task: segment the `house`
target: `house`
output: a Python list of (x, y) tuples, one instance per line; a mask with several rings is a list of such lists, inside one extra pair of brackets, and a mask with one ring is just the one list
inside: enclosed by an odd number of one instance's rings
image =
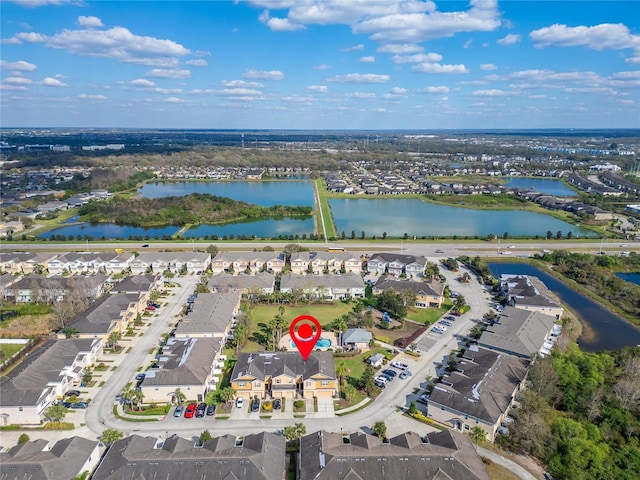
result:
[(21, 425), (39, 425), (43, 419), (43, 414), (47, 407), (63, 395), (68, 390), (79, 385), (87, 368), (93, 365), (102, 353), (103, 344), (101, 339), (65, 339), (56, 341), (48, 341), (41, 347), (33, 351), (23, 360), (21, 364), (0, 380), (0, 425), (16, 424)]
[(361, 276), (352, 272), (351, 274), (318, 276), (314, 275), (305, 275), (285, 274), (281, 276), (280, 289), (282, 293), (291, 293), (295, 290), (301, 291), (306, 296), (310, 298), (329, 300), (352, 298), (364, 298), (365, 288), (364, 282)]
[(161, 290), (164, 284), (164, 278), (162, 274), (148, 274), (144, 275), (136, 275), (128, 276), (118, 283), (114, 285), (110, 291), (111, 294), (121, 293), (130, 294), (137, 294), (142, 296), (147, 300), (149, 299), (152, 292)]
[(362, 273), (362, 262), (359, 255), (348, 252), (312, 252), (295, 252), (291, 254), (290, 262), (292, 274), (310, 274), (321, 275), (325, 273)]
[(143, 313), (146, 306), (146, 300), (144, 295), (134, 293), (132, 294), (117, 293), (112, 295), (108, 295), (100, 298), (95, 302), (83, 313), (68, 325), (75, 330), (74, 335), (80, 338), (101, 338), (106, 342), (111, 332), (125, 333), (128, 327), (132, 325), (139, 314)]
[(223, 340), (217, 336), (208, 338), (169, 338), (166, 345), (162, 346), (162, 351), (158, 356), (158, 368), (153, 368), (147, 371), (145, 377), (140, 386), (146, 402), (153, 403), (164, 403), (173, 402), (175, 395), (175, 391), (179, 388), (188, 400), (202, 402), (209, 391), (215, 389), (223, 368), (225, 358), (222, 354)]
[(0, 270), (5, 273), (16, 274), (21, 274), (42, 273), (47, 269), (51, 260), (56, 258), (56, 254), (13, 252), (0, 252)]
[(211, 266), (211, 254), (204, 252), (145, 252), (140, 254), (132, 260), (130, 266), (132, 274), (161, 273), (168, 271), (172, 273), (200, 273), (205, 271)]
[(380, 277), (374, 286), (372, 292), (374, 295), (378, 295), (387, 290), (392, 290), (398, 293), (409, 292), (416, 295), (414, 306), (418, 308), (440, 308), (444, 300), (444, 283), (434, 281), (430, 282), (422, 282), (407, 280), (401, 280), (390, 277)]
[(275, 275), (268, 272), (260, 272), (250, 275), (233, 275), (223, 271), (222, 273), (215, 274), (211, 276), (208, 282), (208, 288), (213, 292), (232, 292), (236, 291), (242, 294), (248, 294), (252, 295), (259, 294), (270, 294), (274, 292), (275, 286)]
[(52, 444), (47, 440), (40, 439), (19, 444), (6, 451), (0, 452), (0, 477), (4, 480), (20, 480), (24, 479), (43, 480), (67, 480), (78, 477), (84, 472), (92, 472), (100, 460), (99, 442), (76, 436), (61, 439)]
[(244, 273), (256, 273), (261, 272), (280, 273), (284, 270), (286, 259), (284, 252), (266, 252), (219, 252), (212, 261), (212, 272), (215, 274), (226, 272), (235, 274)]
[(555, 318), (536, 311), (528, 311), (508, 306), (496, 318), (493, 325), (489, 326), (482, 334), (478, 342), (479, 346), (523, 358), (530, 359), (537, 353), (544, 355), (548, 350), (546, 346), (555, 341), (554, 333)]
[(500, 286), (510, 306), (529, 311), (535, 311), (560, 319), (563, 313), (563, 308), (554, 293), (550, 291), (538, 277), (525, 275), (504, 274), (500, 276)]
[(341, 337), (341, 344), (344, 349), (349, 350), (357, 350), (364, 351), (369, 350), (369, 346), (373, 336), (371, 332), (361, 328), (349, 328)]
[(85, 298), (91, 301), (103, 294), (106, 289), (109, 278), (103, 274), (96, 274), (83, 276), (65, 277), (61, 276), (47, 277), (40, 275), (32, 275), (26, 276), (18, 280), (5, 290), (5, 297), (19, 303), (39, 302), (51, 304), (56, 302), (60, 302), (70, 295), (81, 295)]
[(376, 253), (371, 256), (367, 263), (367, 268), (369, 272), (378, 275), (386, 273), (390, 275), (399, 276), (404, 275), (409, 278), (414, 277), (420, 277), (424, 276), (424, 271), (428, 260), (424, 257), (418, 257), (410, 255), (406, 255), (393, 253)]
[(528, 360), (472, 346), (458, 362), (455, 371), (443, 377), (442, 381), (435, 385), (428, 401), (428, 416), (434, 420), (447, 425), (456, 430), (468, 432), (475, 426), (483, 427), (489, 440), (493, 441), (498, 428), (507, 415), (526, 375), (529, 364)]
[(240, 307), (241, 294), (237, 292), (231, 293), (200, 293), (191, 304), (188, 312), (178, 323), (175, 330), (175, 338), (188, 338), (219, 337), (224, 344), (229, 334)]
[(236, 390), (236, 395), (246, 398), (251, 398), (256, 395), (262, 398), (292, 398), (337, 397), (338, 393), (338, 387), (333, 356), (332, 352), (313, 352), (305, 362), (298, 351), (280, 352), (263, 352), (241, 353), (234, 367), (231, 377), (231, 386)]
[(365, 362), (375, 368), (379, 368), (380, 367), (384, 364), (385, 357), (382, 353), (377, 353), (368, 358)]
[(24, 226), (22, 222), (18, 221), (9, 221), (7, 222), (0, 222), (0, 238), (5, 238), (9, 236), (24, 230)]
[(89, 274), (102, 272), (107, 273), (120, 273), (125, 270), (133, 259), (133, 254), (121, 254), (105, 252), (70, 252), (51, 260), (48, 264), (48, 272), (52, 275), (58, 275), (63, 273), (78, 274)]
[(210, 479), (233, 480), (237, 479), (252, 480), (285, 480), (286, 442), (283, 436), (272, 433), (263, 432), (239, 437), (228, 435), (213, 438), (201, 445), (175, 435), (162, 439), (132, 435), (115, 442), (108, 450), (92, 477), (93, 480), (150, 479), (162, 479), (199, 480)]
[(413, 432), (404, 433), (390, 439), (384, 444), (379, 437), (359, 432), (345, 436), (340, 433), (321, 431), (301, 437), (297, 466), (298, 480), (333, 480), (337, 479), (356, 480), (412, 479), (429, 480), (489, 480), (481, 459), (475, 450), (471, 440), (468, 436), (447, 430), (422, 436)]

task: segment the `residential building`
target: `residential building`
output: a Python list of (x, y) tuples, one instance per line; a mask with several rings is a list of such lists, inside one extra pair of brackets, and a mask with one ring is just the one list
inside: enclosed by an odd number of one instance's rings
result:
[(368, 358), (365, 362), (375, 368), (379, 368), (380, 367), (384, 364), (385, 356), (381, 353), (377, 353)]
[(375, 253), (367, 260), (367, 268), (369, 272), (379, 275), (386, 273), (397, 277), (404, 275), (409, 278), (416, 277), (423, 277), (427, 262), (426, 257), (419, 257), (408, 255), (393, 253)]
[(428, 282), (423, 282), (407, 280), (400, 280), (393, 277), (380, 277), (373, 288), (373, 294), (378, 295), (387, 290), (392, 290), (398, 293), (409, 292), (416, 295), (414, 306), (418, 308), (440, 308), (444, 300), (444, 283), (436, 281)]
[(175, 338), (188, 338), (219, 337), (223, 343), (226, 341), (240, 307), (241, 294), (237, 292), (231, 293), (199, 293), (195, 299), (190, 305), (188, 313), (183, 317), (177, 325), (175, 331)]
[(131, 275), (125, 278), (111, 288), (110, 293), (114, 294), (118, 293), (135, 294), (142, 295), (147, 300), (149, 299), (152, 292), (161, 290), (164, 284), (164, 278), (162, 274)]
[(102, 353), (103, 344), (100, 339), (65, 339), (56, 341), (49, 341), (29, 354), (21, 364), (0, 380), (0, 425), (16, 424), (21, 425), (39, 425), (43, 419), (44, 410), (69, 390), (79, 385), (87, 368), (93, 365)]
[(158, 368), (149, 369), (140, 386), (146, 403), (165, 403), (173, 401), (176, 389), (180, 388), (186, 399), (201, 402), (209, 391), (215, 389), (223, 368), (225, 357), (221, 354), (223, 345), (221, 337), (213, 338), (169, 338), (166, 345), (162, 346), (162, 352), (158, 355), (157, 364)]
[(361, 276), (352, 272), (351, 274), (335, 275), (305, 275), (285, 274), (281, 276), (280, 290), (284, 293), (291, 293), (295, 290), (301, 291), (305, 296), (316, 299), (333, 300), (351, 298), (364, 298), (365, 288), (364, 282)]
[(284, 270), (286, 259), (284, 252), (219, 252), (212, 261), (212, 272), (216, 274), (224, 272), (232, 273), (236, 275), (241, 273), (254, 274), (259, 272), (280, 273)]
[(51, 304), (56, 302), (60, 302), (70, 295), (81, 295), (90, 301), (94, 300), (104, 293), (108, 285), (109, 277), (103, 274), (99, 274), (68, 277), (59, 276), (47, 277), (40, 275), (31, 275), (21, 278), (5, 290), (5, 298), (10, 299), (18, 303), (38, 302)]
[(201, 273), (210, 268), (211, 262), (211, 254), (204, 252), (143, 252), (131, 262), (130, 266), (132, 274), (157, 273), (162, 273), (166, 271), (173, 273)]
[(0, 252), (0, 270), (5, 273), (16, 274), (21, 274), (42, 273), (48, 269), (49, 262), (56, 257), (56, 254), (46, 253), (42, 253), (4, 252)]
[(493, 441), (498, 428), (507, 415), (526, 375), (529, 364), (529, 360), (476, 347), (470, 347), (458, 362), (455, 371), (443, 377), (442, 381), (435, 385), (428, 401), (428, 417), (459, 431), (468, 432), (475, 426), (483, 428), (487, 434), (488, 441)]
[(311, 252), (298, 252), (292, 253), (290, 260), (291, 270), (293, 274), (308, 274), (321, 275), (327, 273), (362, 273), (362, 262), (360, 255), (349, 252), (330, 252), (315, 251)]
[(200, 445), (174, 435), (170, 437), (162, 439), (132, 435), (115, 442), (106, 453), (103, 459), (93, 475), (91, 480), (156, 479), (201, 480), (208, 479), (235, 480), (285, 480), (286, 442), (283, 436), (272, 433), (263, 432), (239, 437), (228, 435), (213, 438)]
[(95, 302), (83, 313), (69, 324), (75, 331), (74, 335), (81, 338), (101, 338), (106, 342), (110, 333), (115, 331), (121, 334), (125, 333), (128, 327), (132, 325), (138, 315), (143, 313), (146, 306), (146, 300), (143, 294), (130, 294), (116, 293), (116, 294), (104, 296), (100, 298)]
[(5, 238), (14, 235), (19, 232), (24, 230), (24, 226), (22, 222), (18, 221), (9, 221), (5, 222), (0, 222), (0, 238)]
[(130, 253), (125, 253), (119, 254), (115, 252), (111, 253), (107, 252), (71, 252), (60, 256), (50, 261), (47, 266), (49, 274), (54, 275), (58, 275), (64, 273), (74, 274), (110, 273), (120, 273), (127, 269), (135, 256)]
[(52, 444), (47, 440), (40, 439), (19, 444), (6, 451), (0, 452), (0, 477), (4, 480), (68, 480), (76, 477), (85, 472), (91, 473), (97, 465), (100, 459), (99, 442), (76, 436), (61, 439)]
[(446, 430), (422, 436), (413, 432), (404, 433), (390, 439), (384, 444), (380, 438), (367, 434), (358, 432), (345, 436), (340, 433), (321, 431), (301, 437), (297, 466), (298, 480), (333, 480), (337, 479), (360, 480), (395, 480), (404, 479), (437, 480), (453, 479), (458, 480), (489, 480), (482, 461), (468, 436)]
[(536, 354), (545, 355), (551, 348), (555, 339), (553, 335), (555, 322), (555, 318), (536, 311), (528, 311), (508, 306), (495, 319), (493, 325), (489, 326), (482, 334), (478, 342), (479, 346), (527, 359), (531, 359)]
[(239, 292), (242, 294), (270, 294), (274, 292), (275, 286), (275, 274), (267, 272), (260, 272), (249, 275), (242, 274), (234, 275), (223, 271), (211, 276), (208, 282), (209, 289), (213, 292)]
[(372, 333), (363, 328), (348, 328), (341, 336), (341, 346), (346, 350), (354, 350), (365, 351), (369, 350), (370, 343), (373, 338)]
[(500, 286), (509, 304), (514, 307), (529, 311), (535, 311), (560, 319), (563, 313), (563, 308), (554, 293), (549, 290), (539, 278), (534, 276), (507, 274), (500, 275)]
[(277, 352), (265, 352), (241, 353), (234, 367), (231, 377), (231, 385), (236, 391), (236, 395), (246, 398), (251, 398), (256, 395), (262, 398), (291, 398), (338, 397), (338, 387), (333, 356), (332, 352), (312, 352), (306, 362), (297, 351), (285, 352)]

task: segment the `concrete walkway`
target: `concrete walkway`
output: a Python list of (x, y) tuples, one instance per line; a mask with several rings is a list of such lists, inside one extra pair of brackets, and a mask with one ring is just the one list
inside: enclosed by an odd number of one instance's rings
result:
[(482, 456), (489, 459), (495, 463), (500, 465), (517, 475), (523, 480), (537, 480), (539, 479), (523, 467), (517, 463), (505, 457), (483, 447), (478, 447), (478, 453)]

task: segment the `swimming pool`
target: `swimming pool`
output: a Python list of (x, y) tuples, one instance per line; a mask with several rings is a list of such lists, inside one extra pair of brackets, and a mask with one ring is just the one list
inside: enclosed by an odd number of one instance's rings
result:
[[(315, 346), (315, 348), (327, 348), (332, 346), (332, 342), (331, 339), (325, 338), (323, 337), (318, 340)], [(291, 345), (292, 347), (297, 349), (296, 344), (292, 341), (291, 340)]]

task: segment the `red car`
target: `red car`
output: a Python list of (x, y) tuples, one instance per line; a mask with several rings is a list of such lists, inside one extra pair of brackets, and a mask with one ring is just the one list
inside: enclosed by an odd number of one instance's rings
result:
[(187, 407), (184, 414), (185, 418), (193, 418), (197, 408), (197, 404), (195, 403), (190, 403)]
[(147, 311), (155, 311), (156, 309), (156, 308), (152, 306), (148, 306), (144, 309)]

